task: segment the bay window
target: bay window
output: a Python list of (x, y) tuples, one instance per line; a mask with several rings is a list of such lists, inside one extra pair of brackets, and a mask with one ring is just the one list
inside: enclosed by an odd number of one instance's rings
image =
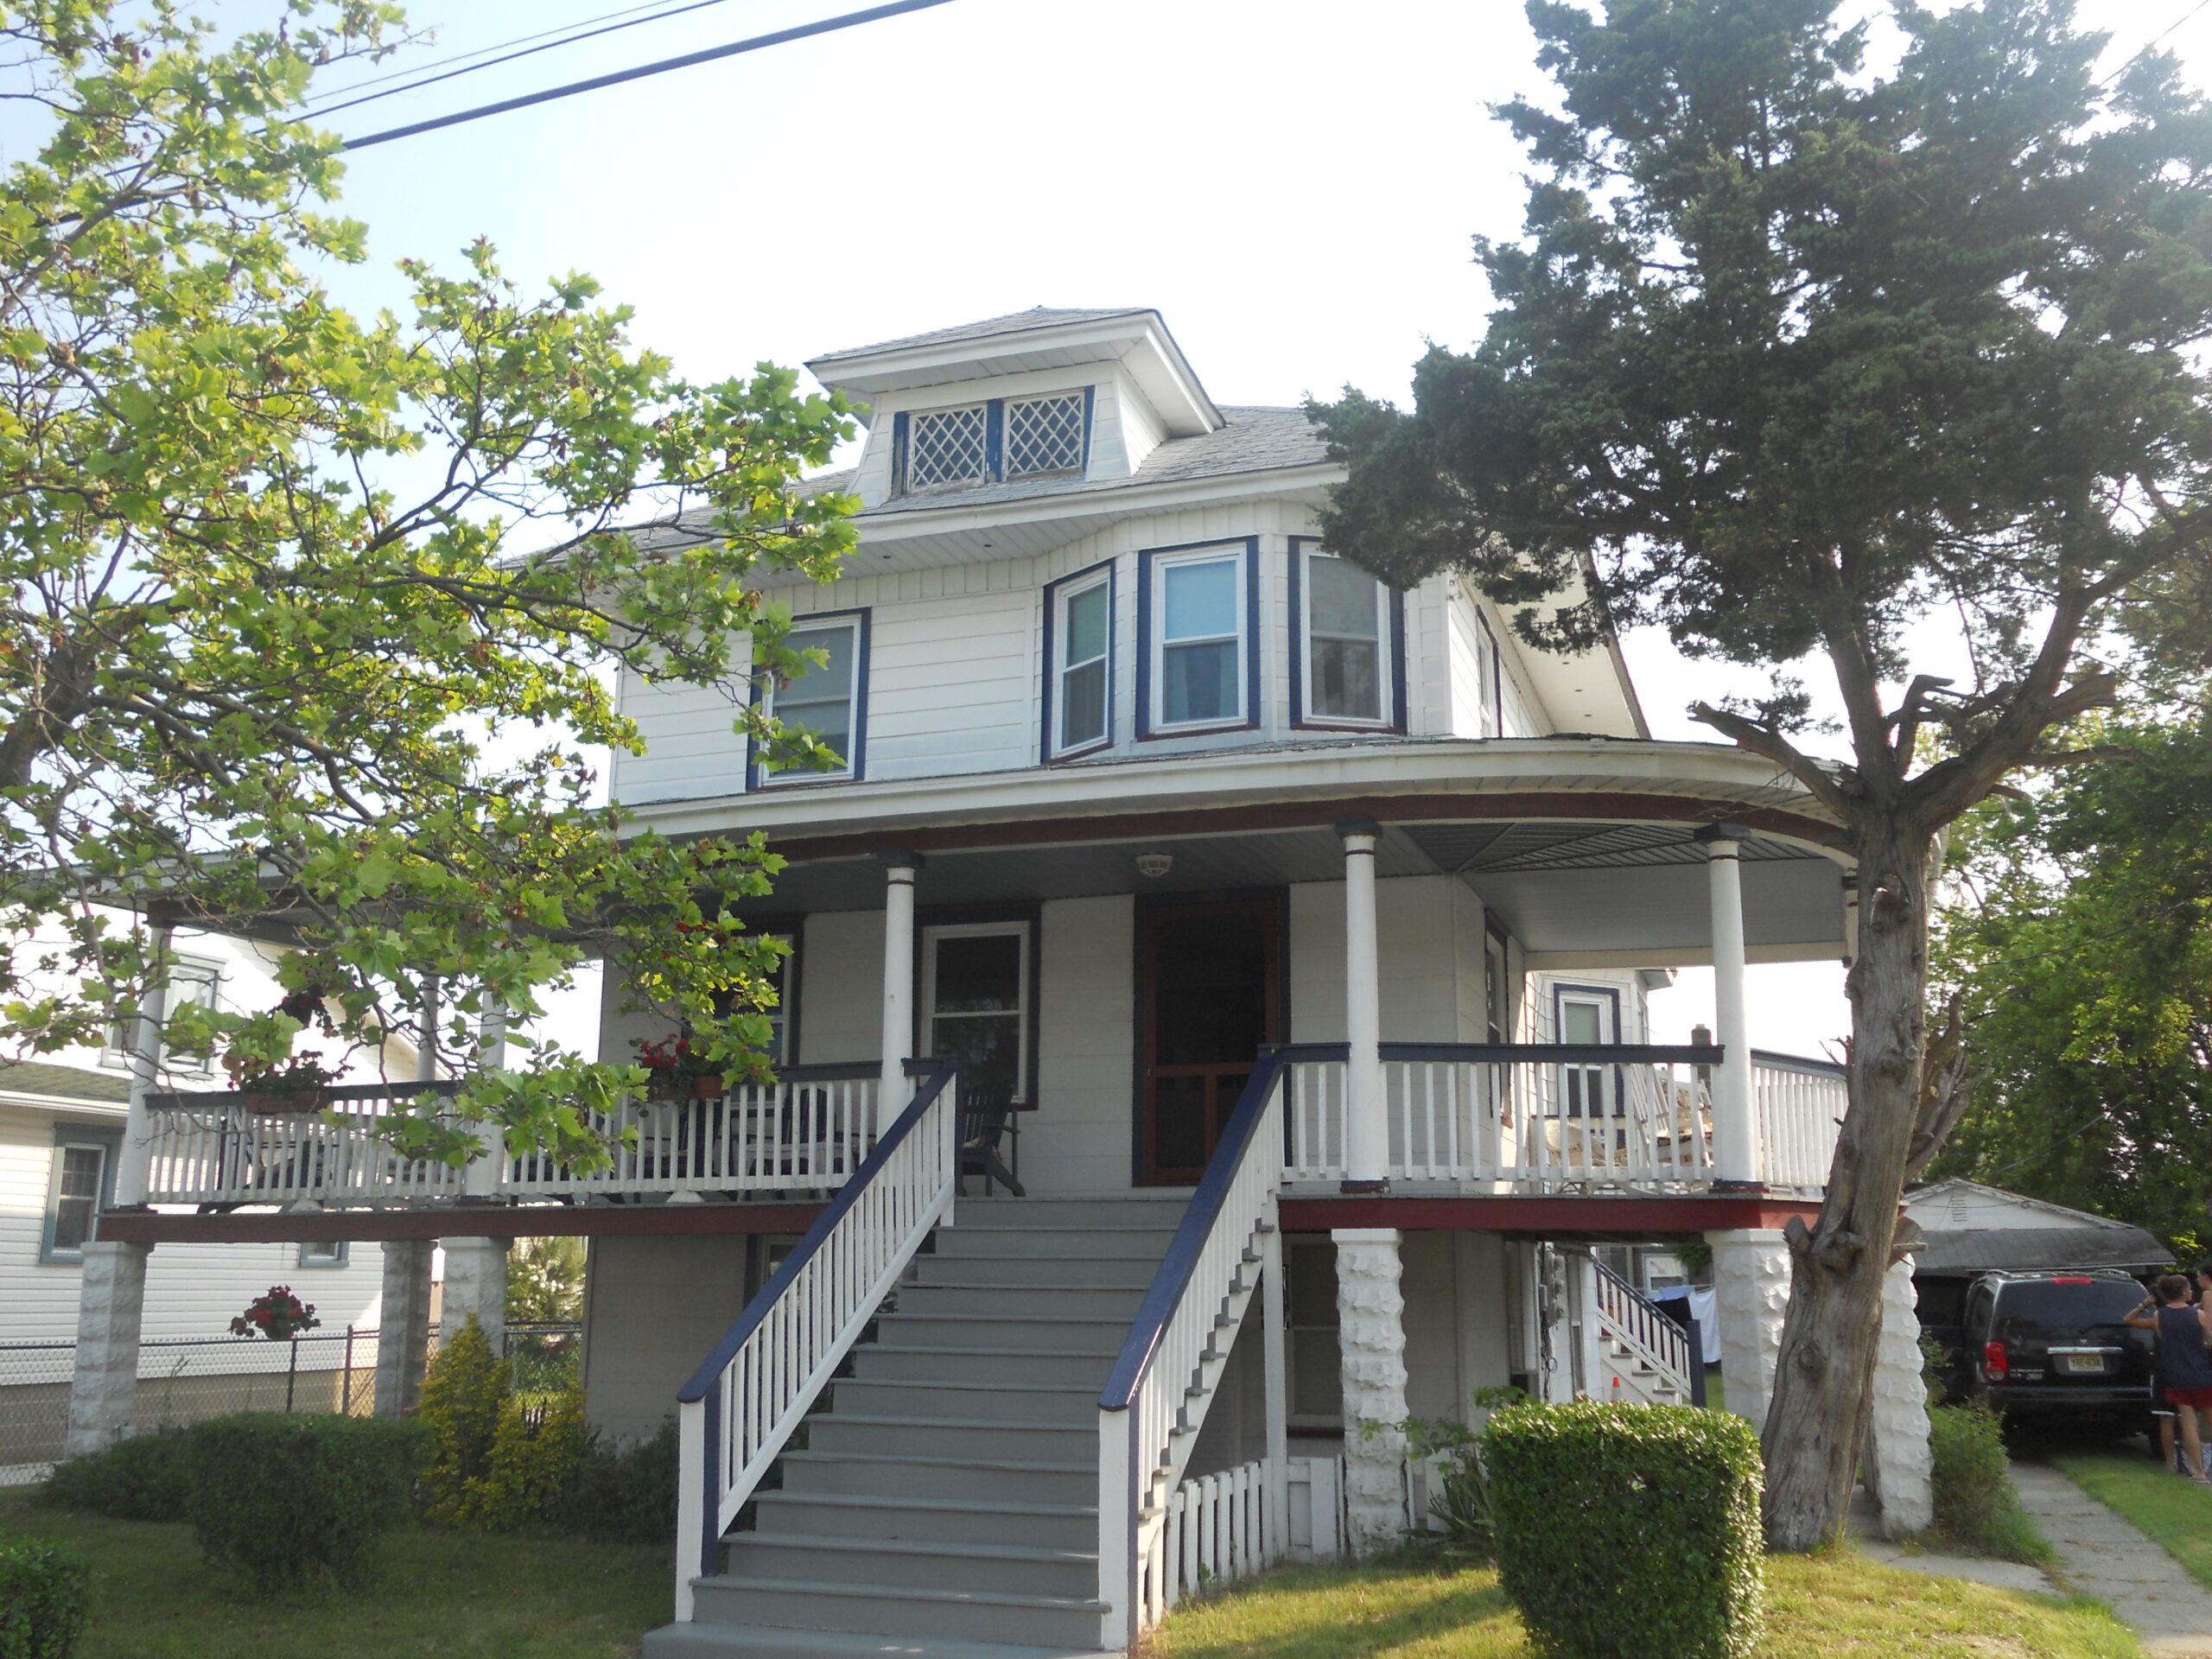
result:
[(1146, 666), (1148, 671), (1147, 730), (1159, 734), (1254, 723), (1251, 639), (1254, 612), (1252, 550), (1247, 542), (1146, 554), (1145, 557)]
[(1301, 724), (1390, 729), (1397, 721), (1397, 596), (1383, 583), (1355, 564), (1320, 550), (1310, 539), (1293, 539), (1293, 604), (1296, 625), (1293, 647), (1297, 683), (1296, 720)]
[(1101, 747), (1111, 741), (1111, 665), (1114, 590), (1111, 565), (1084, 571), (1046, 587), (1046, 613), (1049, 648), (1046, 730), (1046, 758), (1061, 758)]

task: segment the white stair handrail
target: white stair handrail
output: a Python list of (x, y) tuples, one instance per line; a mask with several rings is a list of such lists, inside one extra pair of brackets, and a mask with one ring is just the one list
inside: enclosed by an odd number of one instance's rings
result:
[(1235, 1319), (1258, 1280), (1261, 1236), (1274, 1226), (1283, 1152), (1284, 1061), (1280, 1052), (1263, 1051), (1187, 1207), (1100, 1397), (1100, 1600), (1105, 1606), (1104, 1645), (1115, 1650), (1134, 1641), (1158, 1599), (1143, 1581), (1175, 1487), (1186, 1465), (1235, 1336)]
[(713, 1576), (721, 1539), (935, 1226), (951, 1218), (959, 1179), (958, 1109), (954, 1065), (945, 1061), (929, 1069), (915, 1096), (678, 1394), (679, 1471), (676, 1620), (691, 1619), (693, 1576)]
[(1675, 1389), (1683, 1402), (1700, 1406), (1707, 1402), (1701, 1345), (1686, 1328), (1602, 1262), (1594, 1262), (1599, 1333), (1653, 1372), (1662, 1382)]

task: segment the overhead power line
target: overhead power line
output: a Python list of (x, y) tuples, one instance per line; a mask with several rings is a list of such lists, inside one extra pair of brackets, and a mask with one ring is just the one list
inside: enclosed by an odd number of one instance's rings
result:
[(339, 146), (342, 151), (353, 150), (690, 67), (854, 27), (893, 16), (949, 3), (951, 0), (895, 0), (888, 3), (513, 98), (348, 140)]
[[(688, 0), (687, 3), (668, 5), (665, 0), (651, 0), (647, 3), (521, 37), (443, 60), (360, 81), (331, 94), (342, 100), (303, 111), (296, 119), (318, 120), (340, 111), (412, 91), (607, 34), (642, 26), (721, 3), (728, 0)], [(395, 86), (385, 84), (395, 80), (404, 83)]]
[(2212, 0), (2199, 0), (2197, 3), (2158, 35), (2155, 36), (2096, 83), (2100, 90), (2114, 81), (2136, 62), (2146, 55), (2212, 3)]

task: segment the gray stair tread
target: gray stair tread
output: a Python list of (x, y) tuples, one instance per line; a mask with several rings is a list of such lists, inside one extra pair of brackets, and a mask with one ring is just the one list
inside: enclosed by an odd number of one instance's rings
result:
[(969, 1642), (942, 1637), (895, 1637), (874, 1634), (754, 1624), (671, 1624), (652, 1633), (655, 1647), (694, 1646), (703, 1655), (737, 1655), (760, 1648), (819, 1654), (825, 1659), (1100, 1659), (1096, 1650)]
[(1026, 1279), (1018, 1283), (958, 1279), (938, 1279), (927, 1282), (906, 1284), (899, 1287), (904, 1292), (940, 1289), (978, 1290), (1017, 1294), (1075, 1292), (1142, 1296), (1145, 1288), (1134, 1286), (1105, 1286), (1054, 1281), (1039, 1281)]
[[(904, 1308), (880, 1316), (882, 1322), (924, 1319), (937, 1322), (952, 1321), (988, 1323), (1021, 1322), (1060, 1325), (1090, 1325), (1118, 1326), (1126, 1329), (1132, 1324), (1132, 1316), (1090, 1315), (1055, 1312), (1039, 1313), (1014, 1309), (918, 1311)], [(1009, 1288), (1005, 1287), (991, 1287), (995, 1289)]]
[(1097, 1434), (1094, 1422), (1058, 1423), (1049, 1421), (1009, 1420), (999, 1417), (969, 1418), (833, 1411), (811, 1420), (822, 1425), (862, 1425), (942, 1429), (1002, 1430), (1021, 1433), (1041, 1431), (1055, 1433)]
[[(1008, 1347), (997, 1345), (964, 1346), (901, 1344), (881, 1340), (855, 1350), (855, 1354), (920, 1354), (932, 1356), (961, 1355), (996, 1358), (1023, 1357), (1103, 1360), (1103, 1357), (1091, 1350), (1064, 1350), (1053, 1348)], [(961, 1317), (957, 1315), (934, 1315), (938, 1319)]]
[(976, 1560), (1045, 1562), (1097, 1561), (1096, 1553), (1048, 1547), (788, 1534), (765, 1534), (755, 1531), (728, 1535), (723, 1541), (734, 1545), (748, 1543), (817, 1554), (855, 1552), (923, 1556), (949, 1556)]
[(1014, 1516), (1096, 1517), (1096, 1507), (1009, 1502), (998, 1499), (967, 1499), (953, 1497), (906, 1497), (893, 1495), (817, 1493), (785, 1490), (758, 1493), (758, 1501), (765, 1504), (801, 1503), (821, 1506)]
[(784, 1460), (902, 1465), (950, 1465), (968, 1469), (992, 1469), (1055, 1473), (1096, 1473), (1097, 1459), (1068, 1462), (977, 1458), (956, 1454), (895, 1453), (865, 1452), (818, 1452), (809, 1450), (784, 1452)]
[(1106, 1606), (1095, 1599), (1037, 1596), (993, 1591), (940, 1589), (929, 1587), (784, 1579), (757, 1580), (724, 1574), (697, 1578), (694, 1585), (742, 1592), (760, 1590), (776, 1592), (869, 1599), (931, 1601), (946, 1605), (983, 1605), (1103, 1613)]
[[(927, 1379), (908, 1379), (842, 1376), (835, 1381), (862, 1387), (929, 1391), (948, 1389), (988, 1390), (995, 1394), (1062, 1394), (1096, 1395), (1100, 1386), (1088, 1383), (1052, 1383), (1004, 1382), (982, 1376), (974, 1380), (944, 1378)], [(902, 1350), (933, 1353), (962, 1352), (966, 1351), (949, 1349)]]

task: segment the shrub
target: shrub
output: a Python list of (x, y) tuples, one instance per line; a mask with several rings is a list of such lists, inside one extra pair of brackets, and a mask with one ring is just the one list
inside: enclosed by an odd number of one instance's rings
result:
[(679, 1453), (676, 1424), (671, 1417), (654, 1437), (629, 1446), (615, 1446), (594, 1437), (585, 1449), (571, 1490), (569, 1528), (592, 1541), (664, 1545), (674, 1541), (677, 1504)]
[(74, 1652), (89, 1616), (90, 1567), (75, 1553), (41, 1540), (0, 1540), (0, 1659), (67, 1659)]
[(1513, 1406), (1493, 1416), (1480, 1441), (1495, 1517), (1501, 1581), (1539, 1649), (1575, 1659), (1738, 1659), (1757, 1647), (1762, 1627), (1761, 1465), (1756, 1436), (1742, 1419), (1700, 1408), (1579, 1403)]
[(122, 1520), (170, 1522), (186, 1520), (190, 1484), (188, 1436), (181, 1431), (168, 1430), (124, 1440), (105, 1452), (70, 1459), (60, 1465), (37, 1495), (40, 1503)]
[(1999, 1413), (1978, 1402), (1933, 1409), (1929, 1414), (1933, 1465), (1931, 1478), (1935, 1529), (1956, 1546), (2004, 1559), (2045, 1566), (2055, 1557), (2023, 1510), (2011, 1479)]
[(569, 1389), (553, 1395), (541, 1413), (534, 1413), (513, 1397), (504, 1406), (489, 1452), (486, 1474), (468, 1490), (470, 1519), (487, 1530), (510, 1532), (560, 1525), (572, 1511), (571, 1494), (589, 1437), (581, 1389)]
[[(1454, 1421), (1414, 1418), (1403, 1424), (1408, 1457), (1416, 1459), (1438, 1459), (1440, 1491), (1431, 1496), (1430, 1513), (1443, 1524), (1446, 1551), (1478, 1561), (1490, 1561), (1495, 1552), (1496, 1528), (1488, 1475), (1482, 1459), (1478, 1432)], [(1416, 1541), (1430, 1542), (1429, 1534), (1416, 1534)]]
[(209, 1558), (238, 1570), (256, 1589), (272, 1594), (292, 1588), (302, 1575), (327, 1574), (344, 1584), (358, 1583), (365, 1576), (380, 1537), (408, 1518), (420, 1430), (415, 1423), (331, 1416), (251, 1414), (205, 1421), (189, 1430), (192, 1485), (189, 1517)]
[(475, 1508), (491, 1466), (492, 1449), (512, 1391), (508, 1367), (493, 1354), (477, 1317), (472, 1313), (463, 1329), (443, 1341), (427, 1371), (417, 1418), (427, 1432), (421, 1498), (423, 1519), (435, 1526), (464, 1527), (476, 1522)]

